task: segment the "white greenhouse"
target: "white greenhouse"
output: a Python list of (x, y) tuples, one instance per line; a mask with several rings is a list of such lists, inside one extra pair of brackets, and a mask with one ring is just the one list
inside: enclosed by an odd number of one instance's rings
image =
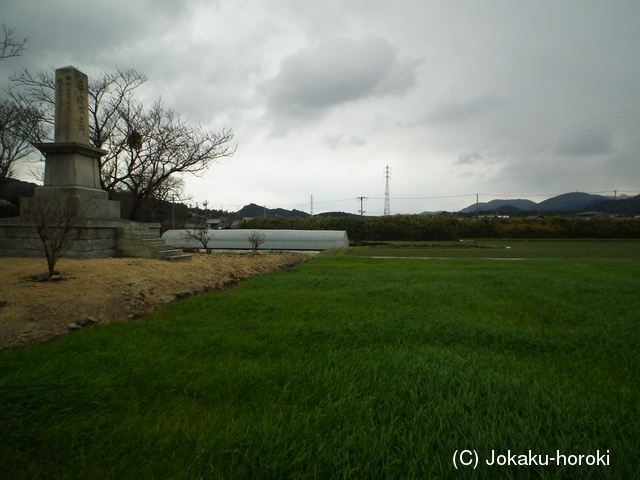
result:
[[(348, 247), (348, 239), (346, 231), (308, 230), (238, 230), (209, 230), (208, 248), (215, 250), (252, 250), (252, 244), (249, 238), (255, 232), (259, 235), (264, 237), (264, 242), (259, 246), (259, 250), (284, 250), (319, 251), (334, 248)], [(176, 248), (182, 248), (203, 249), (202, 243), (192, 238), (186, 239), (185, 234), (186, 230), (168, 230), (161, 237)]]

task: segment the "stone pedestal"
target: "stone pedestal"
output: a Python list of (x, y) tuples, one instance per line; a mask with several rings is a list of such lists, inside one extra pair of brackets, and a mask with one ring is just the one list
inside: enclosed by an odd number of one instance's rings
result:
[(21, 199), (21, 204), (28, 208), (35, 202), (44, 201), (58, 202), (70, 197), (85, 206), (84, 213), (87, 219), (104, 220), (120, 220), (120, 202), (110, 201), (107, 193), (101, 189), (100, 178), (100, 158), (109, 152), (90, 146), (88, 118), (88, 77), (73, 66), (56, 69), (55, 114), (55, 142), (35, 145), (45, 156), (45, 171), (44, 186), (35, 189), (33, 200), (29, 199)]
[(46, 157), (44, 185), (53, 186), (70, 186), (94, 189), (104, 193), (100, 188), (100, 158), (109, 152), (88, 145), (75, 142), (52, 143), (36, 144), (36, 146)]
[(107, 220), (116, 220), (120, 218), (120, 202), (109, 200), (107, 192), (100, 188), (100, 157), (106, 154), (106, 151), (88, 145), (75, 142), (49, 143), (35, 145), (46, 157), (44, 186), (35, 189), (33, 199), (21, 198), (21, 206), (28, 207), (28, 202), (39, 201), (42, 197), (54, 202), (74, 196), (82, 205), (86, 205), (85, 212), (86, 219)]

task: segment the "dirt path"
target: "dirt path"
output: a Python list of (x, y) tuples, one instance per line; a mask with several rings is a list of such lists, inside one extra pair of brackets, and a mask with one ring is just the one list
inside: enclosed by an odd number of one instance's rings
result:
[(228, 254), (194, 255), (191, 262), (178, 263), (156, 260), (128, 258), (93, 260), (60, 260), (56, 268), (64, 278), (59, 281), (36, 282), (27, 278), (46, 271), (45, 259), (0, 258), (0, 348), (43, 341), (70, 332), (69, 324), (76, 323), (79, 328), (88, 328), (92, 323), (134, 318), (148, 313), (160, 305), (195, 294), (216, 289), (257, 274), (269, 273), (278, 268), (287, 268), (306, 261), (310, 257), (299, 253), (262, 253), (258, 255), (244, 254)]

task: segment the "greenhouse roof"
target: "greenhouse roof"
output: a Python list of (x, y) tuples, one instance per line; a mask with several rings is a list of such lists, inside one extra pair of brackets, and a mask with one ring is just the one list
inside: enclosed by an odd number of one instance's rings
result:
[[(349, 246), (346, 231), (310, 230), (246, 230), (237, 229), (233, 230), (208, 230), (208, 248), (216, 250), (236, 249), (243, 250), (248, 250), (253, 248), (249, 237), (255, 232), (259, 235), (264, 237), (264, 242), (258, 248), (265, 250), (300, 250), (307, 251), (324, 250), (332, 248), (340, 248)], [(161, 237), (176, 248), (187, 248), (200, 249), (204, 248), (201, 242), (186, 235), (187, 230), (168, 230)]]

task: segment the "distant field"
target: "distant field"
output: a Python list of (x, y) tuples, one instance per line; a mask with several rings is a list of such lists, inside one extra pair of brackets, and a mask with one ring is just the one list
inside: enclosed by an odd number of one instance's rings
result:
[[(510, 262), (465, 258), (446, 260), (376, 259), (342, 255), (322, 255), (295, 269), (253, 278), (229, 290), (195, 297), (166, 307), (147, 318), (95, 327), (42, 345), (0, 352), (0, 477), (10, 479), (445, 479), (477, 478), (608, 479), (637, 478), (640, 441), (640, 261), (626, 258), (544, 259)], [(488, 466), (487, 459), (508, 454), (583, 456), (582, 466)], [(453, 453), (465, 449), (478, 452), (479, 468), (454, 469)], [(583, 465), (599, 455), (608, 465)]]
[(351, 247), (340, 252), (342, 254), (366, 257), (386, 256), (397, 257), (422, 257), (431, 258), (435, 257), (458, 258), (612, 258), (640, 259), (640, 240), (622, 240), (618, 241), (604, 240), (526, 240), (512, 239), (510, 240), (489, 240), (450, 242), (378, 242), (373, 246)]

